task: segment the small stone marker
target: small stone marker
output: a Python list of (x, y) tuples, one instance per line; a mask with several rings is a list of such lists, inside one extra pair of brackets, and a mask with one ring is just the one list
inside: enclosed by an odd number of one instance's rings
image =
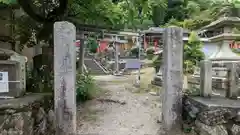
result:
[(181, 127), (182, 121), (181, 123), (182, 117), (181, 118), (182, 112), (182, 100), (183, 78), (183, 29), (178, 27), (170, 27), (165, 29), (163, 40), (164, 40), (163, 62), (163, 86), (164, 90), (162, 104), (162, 118), (163, 126), (161, 132), (160, 130), (160, 135), (180, 135), (182, 134)]
[(76, 96), (75, 88), (76, 76), (76, 50), (75, 46), (76, 34), (76, 30), (75, 26), (71, 23), (67, 22), (56, 22), (54, 25), (54, 99), (55, 103), (56, 131), (56, 135), (69, 135), (76, 134)]
[(208, 60), (204, 60), (200, 62), (200, 95), (204, 97), (211, 97), (212, 95), (212, 62)]
[(226, 92), (226, 97), (232, 99), (238, 99), (239, 90), (238, 85), (239, 87), (239, 78), (237, 70), (238, 66), (238, 63), (236, 62), (231, 62), (233, 63), (229, 63), (228, 66), (229, 69), (228, 74), (228, 88)]

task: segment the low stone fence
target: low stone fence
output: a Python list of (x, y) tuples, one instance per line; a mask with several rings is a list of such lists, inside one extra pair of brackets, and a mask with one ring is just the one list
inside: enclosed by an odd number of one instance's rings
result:
[(0, 135), (54, 135), (54, 122), (53, 124), (54, 117), (52, 97), (51, 94), (29, 94), (20, 98), (10, 99), (1, 99), (0, 102)]
[(198, 134), (199, 135), (240, 135), (240, 101), (238, 100), (231, 100), (223, 98), (215, 97), (210, 98), (196, 97), (185, 96), (183, 102), (183, 117), (186, 128), (190, 129), (194, 129), (191, 131), (194, 132)]

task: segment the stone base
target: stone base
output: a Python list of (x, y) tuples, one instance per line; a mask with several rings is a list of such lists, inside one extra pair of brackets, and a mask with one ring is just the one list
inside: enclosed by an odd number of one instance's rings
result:
[(240, 100), (232, 100), (224, 98), (218, 97), (207, 98), (201, 97), (184, 97), (183, 104), (183, 116), (184, 122), (193, 127), (196, 132), (200, 135), (240, 135)]
[(162, 76), (158, 75), (157, 74), (151, 82), (151, 84), (158, 86), (162, 86), (163, 80), (162, 81)]
[(51, 94), (28, 94), (21, 98), (9, 99), (0, 100), (0, 125), (1, 123), (0, 131), (0, 135), (50, 135), (54, 134), (54, 125), (53, 121), (54, 119), (53, 102)]

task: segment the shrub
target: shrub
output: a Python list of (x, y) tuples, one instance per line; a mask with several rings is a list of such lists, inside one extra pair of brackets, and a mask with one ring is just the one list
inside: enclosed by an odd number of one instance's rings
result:
[(83, 102), (91, 99), (95, 96), (93, 95), (96, 94), (95, 83), (93, 79), (89, 74), (90, 73), (80, 74), (81, 73), (77, 74), (76, 79), (76, 94), (77, 98), (76, 96), (77, 101)]
[[(134, 56), (138, 58), (139, 56), (139, 47), (137, 46), (133, 46), (130, 51), (131, 56)], [(143, 50), (142, 47), (140, 51), (142, 54)]]
[(194, 73), (195, 67), (199, 63), (196, 63), (204, 59), (205, 56), (201, 49), (202, 49), (202, 44), (198, 37), (196, 33), (192, 32), (190, 35), (188, 43), (187, 42), (184, 46), (184, 73), (189, 74), (190, 74)]
[(26, 72), (26, 91), (29, 92), (53, 92), (53, 88), (54, 76), (53, 72), (49, 70), (48, 66), (44, 65), (42, 65), (41, 68), (37, 69), (27, 69)]
[(153, 47), (148, 48), (146, 49), (147, 59), (151, 60), (153, 58), (155, 50)]
[(89, 38), (87, 41), (87, 47), (91, 53), (96, 53), (99, 46), (97, 42), (94, 38)]

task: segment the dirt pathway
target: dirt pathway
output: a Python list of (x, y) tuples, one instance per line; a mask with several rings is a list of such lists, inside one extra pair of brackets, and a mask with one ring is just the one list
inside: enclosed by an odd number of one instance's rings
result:
[(103, 135), (156, 135), (157, 131), (160, 126), (157, 122), (158, 118), (160, 114), (160, 100), (159, 96), (153, 96), (147, 93), (132, 93), (136, 88), (133, 87), (133, 83), (131, 79), (125, 77), (105, 76), (99, 76), (95, 78), (99, 86), (100, 86), (104, 93), (102, 96), (97, 99), (88, 102), (83, 105), (78, 106), (78, 134)]

